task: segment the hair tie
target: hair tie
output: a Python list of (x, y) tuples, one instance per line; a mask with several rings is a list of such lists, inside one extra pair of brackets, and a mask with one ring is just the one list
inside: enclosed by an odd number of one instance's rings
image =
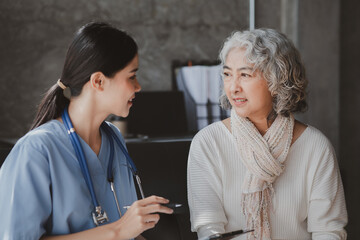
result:
[(59, 87), (61, 87), (64, 91), (67, 87), (60, 81), (62, 80), (58, 79), (57, 83)]
[(59, 87), (63, 89), (63, 94), (66, 98), (70, 100), (71, 96), (71, 92), (70, 87), (65, 86), (61, 81), (62, 80), (58, 79), (57, 84)]

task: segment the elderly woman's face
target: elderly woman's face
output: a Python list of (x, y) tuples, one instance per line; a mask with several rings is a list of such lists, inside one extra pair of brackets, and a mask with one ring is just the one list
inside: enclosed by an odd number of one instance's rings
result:
[(272, 109), (272, 100), (271, 93), (269, 92), (267, 83), (260, 72), (258, 71), (253, 72), (253, 65), (247, 62), (245, 56), (245, 49), (235, 48), (229, 52), (224, 64), (223, 73), (224, 89), (228, 99), (232, 106), (240, 117), (246, 117), (254, 121), (266, 118)]

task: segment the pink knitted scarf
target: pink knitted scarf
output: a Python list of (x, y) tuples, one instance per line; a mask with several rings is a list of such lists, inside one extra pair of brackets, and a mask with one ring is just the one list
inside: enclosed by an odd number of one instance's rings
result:
[(294, 124), (294, 119), (292, 115), (289, 117), (278, 115), (271, 126), (263, 137), (250, 120), (240, 117), (236, 113), (234, 109), (231, 109), (231, 131), (236, 140), (238, 150), (240, 157), (247, 169), (244, 181), (242, 185), (242, 198), (241, 202), (244, 213), (247, 219), (247, 225), (248, 229), (255, 229), (254, 234), (248, 234), (248, 239), (267, 240), (271, 240), (271, 232), (269, 214), (272, 207), (272, 197), (274, 193), (272, 185), (278, 176), (283, 172), (284, 168), (283, 162), (285, 161), (291, 144)]

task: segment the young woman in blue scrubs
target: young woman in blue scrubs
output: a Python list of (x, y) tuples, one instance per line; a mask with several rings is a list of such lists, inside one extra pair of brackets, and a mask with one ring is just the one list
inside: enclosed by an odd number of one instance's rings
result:
[[(136, 93), (141, 89), (136, 77), (138, 62), (137, 46), (134, 40), (124, 32), (104, 23), (89, 23), (79, 30), (68, 50), (61, 78), (49, 90), (40, 105), (31, 131), (18, 141), (2, 166), (0, 173), (0, 211), (2, 218), (0, 226), (0, 239), (10, 240), (29, 239), (133, 239), (143, 239), (140, 234), (147, 229), (153, 228), (159, 219), (159, 213), (171, 214), (172, 210), (161, 205), (169, 201), (156, 195), (141, 200), (137, 199), (132, 173), (124, 153), (115, 142), (113, 146), (112, 171), (115, 191), (118, 201), (119, 209), (107, 178), (107, 172), (111, 155), (110, 138), (101, 125), (110, 114), (126, 117)], [(80, 166), (76, 151), (63, 121), (66, 110), (77, 135), (86, 160), (95, 195), (103, 211), (107, 213), (108, 221), (96, 227), (92, 216), (94, 206), (91, 195)], [(123, 144), (124, 140), (117, 128), (106, 122)], [(127, 210), (124, 206), (131, 206)]]

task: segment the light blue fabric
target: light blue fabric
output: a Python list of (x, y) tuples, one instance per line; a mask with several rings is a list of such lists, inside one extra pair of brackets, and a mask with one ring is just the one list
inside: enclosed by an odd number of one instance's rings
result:
[[(55, 119), (26, 134), (18, 141), (3, 164), (0, 171), (0, 240), (39, 239), (43, 234), (50, 235), (68, 234), (81, 231), (95, 227), (91, 214), (94, 208), (89, 191), (82, 174), (71, 142), (63, 124)], [(80, 141), (85, 154), (97, 198), (103, 209), (107, 212), (110, 222), (117, 221), (119, 217), (114, 198), (107, 180), (107, 169), (110, 152), (109, 140), (104, 132), (101, 132), (102, 138), (101, 148), (98, 157), (92, 150), (80, 137)], [(122, 214), (126, 213), (123, 206), (131, 205), (137, 198), (131, 170), (127, 166), (127, 161), (120, 148), (114, 143), (115, 148), (113, 165), (114, 173), (114, 183)], [(110, 125), (124, 144), (123, 138), (117, 128), (110, 124)]]

